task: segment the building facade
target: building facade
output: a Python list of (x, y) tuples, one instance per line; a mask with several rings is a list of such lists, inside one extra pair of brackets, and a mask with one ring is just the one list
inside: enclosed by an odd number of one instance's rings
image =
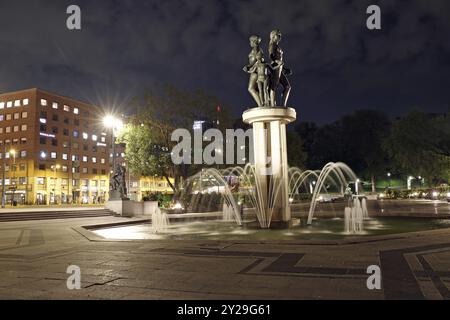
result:
[[(0, 94), (0, 189), (5, 191), (7, 203), (30, 204), (59, 204), (72, 203), (76, 204), (103, 203), (108, 199), (109, 181), (112, 154), (111, 149), (112, 136), (110, 130), (103, 125), (104, 112), (96, 106), (42, 90), (35, 88)], [(171, 190), (163, 179), (156, 177), (130, 178), (128, 182), (130, 195), (137, 200), (142, 200), (143, 190), (151, 192), (157, 191), (170, 192)], [(117, 163), (124, 163), (124, 146), (117, 148)]]
[(5, 178), (1, 185), (5, 190), (7, 202), (13, 201), (22, 204), (96, 203), (104, 202), (108, 197), (109, 163), (109, 148), (112, 137), (102, 125), (103, 112), (97, 107), (72, 99), (34, 88), (15, 92), (0, 94), (0, 161)]

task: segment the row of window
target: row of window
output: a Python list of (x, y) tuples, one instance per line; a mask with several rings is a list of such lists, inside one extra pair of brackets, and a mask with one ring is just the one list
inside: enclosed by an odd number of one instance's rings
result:
[[(46, 145), (48, 140), (46, 136), (41, 136), (39, 140), (41, 145)], [(53, 138), (51, 140), (51, 145), (54, 146), (58, 146), (58, 140)], [(99, 146), (95, 145), (91, 147), (91, 151), (95, 153), (96, 152), (98, 151), (98, 147)], [(62, 147), (67, 148), (71, 145), (66, 141), (63, 141)], [(87, 144), (83, 144), (83, 146), (82, 150), (85, 151), (89, 151), (89, 147)], [(78, 143), (73, 143), (72, 145), (73, 149), (78, 149), (79, 147)], [(100, 150), (102, 153), (106, 153), (106, 148), (100, 148)]]
[(0, 121), (2, 121), (6, 120), (6, 121), (14, 119), (14, 120), (21, 119), (26, 119), (28, 116), (28, 112), (26, 111), (22, 111), (24, 112), (19, 112), (8, 114), (0, 114)]
[[(40, 152), (40, 158), (45, 159), (46, 159), (49, 154), (50, 156), (50, 158), (53, 159), (57, 159), (57, 152), (53, 152), (47, 153), (47, 152), (43, 150), (41, 151)], [(63, 153), (61, 156), (61, 159), (64, 160), (68, 160), (68, 155), (67, 153)], [(72, 155), (71, 157), (72, 161), (77, 161), (79, 160), (79, 156), (77, 155)], [(81, 157), (82, 161), (83, 162), (88, 162), (89, 157), (84, 155)], [(97, 163), (97, 157), (91, 157), (91, 162), (93, 163)], [(105, 164), (106, 162), (107, 161), (103, 158), (101, 158), (99, 159), (101, 164)]]
[[(40, 114), (40, 123), (47, 123), (47, 119), (48, 119), (47, 115), (47, 111), (41, 111)], [(55, 113), (52, 113), (51, 116), (52, 121), (58, 122), (59, 120), (59, 115)], [(80, 120), (78, 119), (73, 119), (73, 123), (75, 126), (79, 126), (80, 124)], [(83, 127), (85, 128), (89, 128), (89, 122), (86, 120), (84, 120), (83, 123)], [(63, 122), (66, 124), (70, 124), (70, 120), (68, 117), (64, 117)]]
[[(99, 170), (96, 168), (92, 168), (89, 172), (89, 169), (85, 167), (82, 167), (80, 171), (80, 167), (72, 167), (71, 170), (72, 173), (77, 173), (90, 174), (88, 173), (95, 174), (99, 174), (99, 171), (101, 175), (106, 175), (107, 171), (104, 169)], [(41, 163), (39, 164), (38, 165), (38, 169), (44, 171), (47, 169), (54, 171), (63, 172), (67, 172), (69, 171), (68, 166), (64, 165), (61, 166), (56, 168), (55, 167), (54, 165), (47, 166), (46, 164)]]
[[(19, 151), (19, 152), (15, 154), (15, 157), (25, 158), (27, 156), (27, 152), (26, 150), (23, 150)], [(13, 154), (12, 156), (11, 152), (7, 152), (6, 151), (5, 156), (6, 159), (13, 158)], [(0, 152), (0, 159), (3, 159), (3, 153)]]
[[(106, 137), (103, 135), (99, 137), (97, 134), (92, 134), (91, 137), (92, 141), (97, 142), (101, 145), (106, 146)], [(46, 122), (43, 122), (41, 118), (40, 131), (42, 133), (46, 133), (47, 131), (47, 127)], [(53, 126), (51, 132), (54, 134), (58, 134), (59, 130), (59, 128), (55, 126)], [(85, 141), (89, 139), (89, 134), (85, 132), (82, 132), (82, 137)], [(75, 129), (74, 131), (73, 129), (73, 137), (78, 139), (79, 135), (79, 131)], [(69, 129), (65, 128), (63, 128), (63, 135), (65, 136), (69, 136)]]
[(9, 108), (15, 107), (26, 106), (29, 104), (29, 98), (28, 100), (27, 98), (22, 100), (18, 99), (13, 101), (1, 102), (0, 103), (0, 109)]
[[(26, 144), (27, 142), (27, 138), (25, 137), (21, 137), (20, 140), (17, 138), (12, 139), (12, 144), (14, 145), (19, 144), (19, 140), (20, 142), (20, 144)], [(4, 140), (0, 140), (0, 146), (1, 146), (5, 143), (6, 145), (10, 145), (11, 143), (11, 139), (6, 139)]]
[[(63, 110), (67, 112), (71, 112), (71, 108), (74, 114), (79, 114), (79, 108), (75, 107), (72, 108), (70, 106), (63, 104)], [(40, 102), (41, 106), (45, 106), (44, 107), (49, 105), (48, 101), (45, 99), (40, 99)], [(56, 102), (52, 102), (52, 108), (55, 109), (59, 109), (59, 104)]]
[[(87, 186), (96, 187), (106, 187), (106, 180), (100, 180), (78, 179), (72, 179), (72, 186), (75, 187), (80, 186), (80, 182), (82, 187), (89, 187)], [(36, 177), (36, 185), (45, 185), (48, 178), (49, 184), (54, 186), (58, 184), (59, 179), (61, 186), (68, 186), (69, 182), (69, 179), (65, 178), (60, 179), (56, 178)], [(5, 178), (5, 185), (16, 185), (18, 181), (18, 185), (27, 185), (27, 177), (19, 177), (14, 179), (9, 178)], [(2, 184), (2, 180), (0, 177), (0, 185)]]
[(23, 132), (27, 131), (27, 127), (28, 128), (26, 124), (22, 124), (22, 125), (9, 126), (2, 128), (4, 127), (0, 127), (0, 134), (5, 133), (17, 132), (21, 131)]
[[(78, 186), (81, 180), (81, 185), (86, 187), (90, 185), (92, 187), (106, 187), (106, 180), (91, 180), (89, 185), (89, 179), (72, 179), (72, 186)], [(58, 178), (52, 177), (48, 178), (44, 177), (36, 177), (36, 184), (41, 185), (46, 185), (46, 179), (49, 179), (49, 183), (54, 186), (58, 184), (59, 179), (61, 186), (67, 186), (69, 179), (65, 178)], [(9, 178), (5, 178), (5, 185), (16, 184), (23, 185), (27, 184), (27, 177), (19, 177), (14, 179)], [(144, 187), (154, 187), (161, 188), (168, 187), (168, 183), (160, 181), (162, 182), (144, 182), (142, 183)], [(139, 181), (131, 181), (131, 187), (135, 188), (139, 186)], [(0, 180), (0, 186), (1, 184), (1, 178)]]

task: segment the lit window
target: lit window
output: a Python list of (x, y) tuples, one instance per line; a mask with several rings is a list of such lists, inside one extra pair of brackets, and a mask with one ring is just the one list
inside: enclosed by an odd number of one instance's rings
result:
[(88, 157), (87, 156), (83, 156), (82, 159), (83, 162), (87, 162), (88, 161)]
[(42, 124), (46, 124), (47, 122), (48, 121), (44, 118), (40, 118), (40, 123)]
[(12, 101), (8, 101), (6, 106), (8, 107), (6, 108), (11, 108), (13, 105)]
[(70, 111), (70, 107), (68, 105), (64, 105), (63, 108), (64, 111), (69, 112)]
[(102, 136), (101, 138), (101, 142), (104, 142), (102, 143), (106, 142), (106, 137)]
[(11, 120), (12, 118), (11, 114), (7, 114), (6, 116), (6, 120)]
[(5, 105), (5, 103), (4, 102), (0, 102), (0, 109), (4, 109)]
[(92, 163), (97, 163), (97, 161), (96, 157), (92, 157)]
[[(68, 167), (66, 166), (62, 166), (62, 170), (63, 172), (67, 172), (68, 171)], [(63, 179), (62, 182), (66, 181), (66, 183), (65, 184), (61, 183), (64, 185), (67, 185), (67, 180), (65, 179)]]
[(76, 155), (72, 155), (72, 161), (78, 161), (78, 156)]
[(14, 119), (19, 119), (20, 117), (20, 113), (14, 113)]
[(93, 141), (97, 141), (97, 135), (92, 135), (92, 139)]
[(23, 106), (24, 104), (24, 106), (29, 104), (29, 99), (27, 98), (25, 99), (23, 99), (22, 104)]
[(25, 124), (21, 125), (21, 131), (27, 131), (27, 126), (28, 125)]
[(79, 109), (76, 107), (74, 107), (73, 112), (75, 114), (79, 114)]
[(88, 134), (84, 132), (83, 131), (82, 137), (83, 135), (83, 139), (88, 139)]
[(55, 152), (51, 152), (51, 157), (52, 159), (56, 159), (57, 157), (57, 153)]
[(105, 164), (105, 159), (103, 158), (101, 158), (101, 164)]
[(68, 160), (68, 154), (64, 153), (62, 155), (62, 159), (64, 160)]
[(27, 142), (27, 138), (25, 137), (23, 137), (20, 139), (22, 144), (26, 143)]
[(0, 127), (0, 134), (3, 133), (3, 127)]
[(27, 153), (26, 150), (22, 150), (20, 153), (20, 155), (22, 158), (26, 157)]
[(40, 100), (41, 106), (47, 106), (47, 100), (46, 99), (42, 99)]
[(19, 130), (19, 126), (17, 125), (13, 127), (13, 132), (18, 132)]
[(58, 109), (58, 103), (54, 102), (52, 104), (52, 108), (54, 109)]
[(47, 155), (45, 151), (41, 151), (40, 153), (40, 157), (43, 159), (45, 159)]
[(14, 106), (17, 107), (19, 107), (21, 104), (20, 100), (15, 100), (14, 102)]
[(0, 115), (0, 121), (3, 121), (4, 119), (4, 115)]
[(44, 185), (45, 183), (45, 177), (37, 177), (36, 180), (38, 185)]
[(10, 133), (11, 131), (11, 127), (6, 127), (5, 130), (6, 133)]
[(88, 174), (88, 168), (84, 168), (86, 167), (82, 168), (82, 173), (86, 174), (87, 172)]
[(22, 113), (22, 118), (27, 118), (27, 112), (25, 111), (23, 112)]
[(78, 138), (78, 132), (79, 131), (75, 130), (73, 132), (73, 137)]

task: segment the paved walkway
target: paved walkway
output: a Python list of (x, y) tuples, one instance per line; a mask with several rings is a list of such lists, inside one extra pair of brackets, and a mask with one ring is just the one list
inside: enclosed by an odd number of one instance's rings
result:
[(4, 208), (0, 208), (0, 213), (11, 213), (42, 212), (46, 212), (63, 211), (84, 210), (88, 210), (102, 209), (105, 207), (102, 205), (86, 205), (82, 206), (72, 205), (63, 205), (61, 206), (29, 206), (11, 207), (11, 206)]
[[(450, 299), (450, 229), (394, 236), (363, 242), (351, 242), (344, 244), (310, 244), (303, 242), (191, 241), (110, 241), (89, 239), (89, 233), (81, 233), (75, 230), (82, 226), (122, 221), (126, 218), (107, 217), (100, 218), (0, 223), (0, 298), (7, 299), (251, 299)], [(366, 285), (367, 276), (366, 270), (369, 265), (380, 265), (382, 274), (382, 290), (369, 290)], [(69, 265), (78, 265), (81, 269), (81, 290), (68, 290), (66, 284), (68, 276), (66, 270)]]

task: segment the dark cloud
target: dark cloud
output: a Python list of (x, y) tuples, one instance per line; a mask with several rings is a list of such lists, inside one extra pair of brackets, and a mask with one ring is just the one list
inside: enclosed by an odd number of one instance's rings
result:
[[(330, 0), (286, 1), (258, 0), (236, 1), (209, 0), (149, 1), (116, 0), (104, 1), (14, 1), (0, 0), (0, 92), (36, 86), (96, 103), (120, 105), (147, 85), (160, 82), (168, 82), (186, 88), (205, 88), (231, 105), (236, 115), (246, 106), (251, 105), (251, 100), (246, 91), (247, 76), (241, 71), (249, 50), (247, 37), (252, 34), (261, 34), (266, 48), (270, 29), (280, 28), (284, 35), (283, 43), (287, 64), (294, 70), (291, 104), (297, 108), (301, 119), (325, 122), (358, 108), (374, 108), (397, 115), (417, 106), (430, 111), (446, 111), (450, 103), (449, 85), (450, 81), (450, 18), (450, 1), (400, 1)], [(366, 7), (374, 2), (382, 7), (382, 31), (370, 32), (365, 27)], [(66, 9), (69, 4), (78, 4), (82, 10), (82, 31), (73, 32), (65, 29)]]

